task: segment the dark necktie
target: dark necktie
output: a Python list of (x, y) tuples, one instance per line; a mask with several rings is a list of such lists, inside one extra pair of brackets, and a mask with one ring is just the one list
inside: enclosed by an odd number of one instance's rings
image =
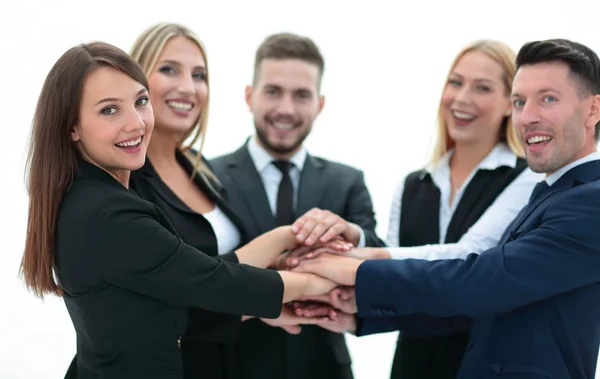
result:
[(293, 188), (289, 172), (293, 165), (291, 162), (284, 160), (273, 161), (272, 163), (281, 171), (282, 175), (278, 191), (277, 197), (276, 220), (277, 226), (290, 225), (294, 222), (293, 199)]
[(508, 226), (500, 240), (499, 244), (501, 245), (513, 239), (516, 228), (520, 225), (523, 220), (529, 213), (529, 209), (534, 203), (546, 190), (550, 188), (547, 182), (544, 180), (536, 184), (531, 194), (528, 202), (525, 207), (521, 210), (514, 220)]
[(549, 187), (548, 183), (544, 180), (538, 183), (537, 183), (532, 192), (529, 200), (529, 204), (530, 204), (538, 198), (542, 193), (548, 189), (549, 189)]

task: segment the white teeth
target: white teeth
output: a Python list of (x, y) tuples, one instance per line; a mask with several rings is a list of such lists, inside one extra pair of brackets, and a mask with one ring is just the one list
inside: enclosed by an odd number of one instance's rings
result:
[(192, 109), (193, 105), (190, 103), (186, 103), (174, 101), (168, 101), (167, 104), (169, 106), (172, 108), (176, 108), (175, 109), (188, 111)]
[(279, 129), (288, 130), (292, 129), (294, 126), (293, 124), (281, 123), (273, 123), (274, 126)]
[(542, 142), (549, 141), (553, 138), (552, 137), (546, 136), (536, 136), (529, 138), (527, 141), (528, 144), (533, 144)]
[(471, 114), (457, 111), (452, 111), (453, 116), (459, 119), (464, 120), (472, 120), (476, 118), (476, 116)]
[(115, 144), (118, 146), (121, 147), (134, 147), (141, 143), (142, 138), (141, 136), (136, 139), (136, 140)]

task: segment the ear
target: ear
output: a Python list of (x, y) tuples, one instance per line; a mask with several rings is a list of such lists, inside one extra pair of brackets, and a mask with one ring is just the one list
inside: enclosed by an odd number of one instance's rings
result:
[(325, 104), (325, 97), (326, 96), (322, 95), (318, 97), (320, 98), (319, 99), (318, 110), (317, 114), (320, 114)]
[(247, 85), (245, 89), (245, 99), (250, 111), (252, 112), (253, 111), (252, 102), (253, 88), (251, 85)]
[(593, 95), (590, 110), (588, 116), (587, 116), (585, 125), (588, 127), (595, 129), (595, 127), (600, 121), (600, 95)]
[(79, 134), (78, 132), (79, 126), (77, 125), (72, 128), (71, 137), (72, 141), (76, 142), (80, 140), (81, 139)]

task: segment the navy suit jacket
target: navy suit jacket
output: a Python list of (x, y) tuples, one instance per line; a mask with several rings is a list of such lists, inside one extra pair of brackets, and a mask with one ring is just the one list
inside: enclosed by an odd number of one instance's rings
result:
[(363, 335), (398, 330), (414, 333), (444, 333), (458, 330), (470, 329), (470, 341), (458, 375), (458, 379), (507, 377), (514, 378), (594, 378), (600, 337), (600, 159), (579, 165), (565, 173), (556, 183), (527, 205), (508, 228), (499, 245), (478, 255), (472, 254), (465, 259), (428, 261), (415, 259), (366, 261), (357, 269), (356, 296), (361, 323), (357, 335)]

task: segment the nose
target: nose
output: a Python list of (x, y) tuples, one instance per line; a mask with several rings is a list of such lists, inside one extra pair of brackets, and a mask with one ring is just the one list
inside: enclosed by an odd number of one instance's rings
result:
[(196, 88), (195, 85), (192, 75), (190, 73), (189, 75), (185, 74), (186, 75), (180, 75), (178, 79), (177, 86), (177, 90), (182, 93), (185, 94), (192, 94), (194, 93)]
[(279, 102), (278, 102), (276, 110), (278, 114), (290, 115), (294, 114), (294, 106), (293, 101), (290, 95), (285, 95), (281, 97)]
[(455, 100), (459, 103), (467, 104), (471, 102), (472, 99), (471, 90), (468, 85), (463, 85), (458, 91), (456, 95)]
[(532, 102), (527, 102), (523, 107), (520, 112), (520, 123), (524, 126), (530, 126), (539, 124), (541, 120), (536, 104)]
[(124, 121), (123, 130), (128, 133), (137, 131), (145, 129), (145, 122), (143, 117), (139, 110), (135, 107), (132, 107), (130, 111), (128, 111), (126, 117)]

